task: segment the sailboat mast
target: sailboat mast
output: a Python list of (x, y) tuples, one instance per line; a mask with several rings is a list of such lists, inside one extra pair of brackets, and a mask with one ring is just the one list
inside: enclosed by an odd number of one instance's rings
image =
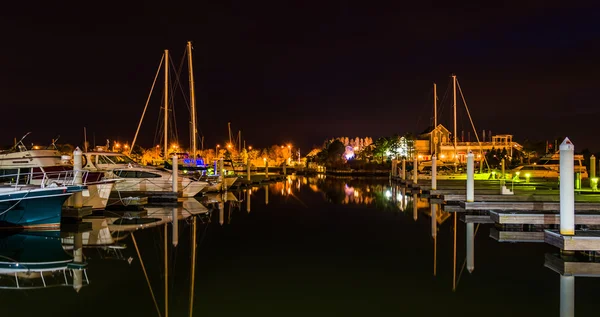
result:
[(454, 140), (455, 160), (457, 160), (456, 154), (457, 142), (457, 112), (456, 93), (456, 75), (452, 74), (453, 82), (453, 101), (454, 121), (454, 133), (453, 131)]
[(190, 96), (191, 100), (190, 104), (191, 108), (191, 123), (192, 127), (191, 128), (192, 132), (191, 136), (192, 140), (192, 148), (191, 153), (192, 151), (193, 158), (196, 158), (197, 146), (197, 139), (196, 116), (195, 98), (194, 83), (193, 69), (192, 58), (192, 46), (191, 41), (187, 41), (187, 46), (189, 73)]
[(437, 143), (439, 142), (437, 128), (437, 89), (435, 81), (433, 84), (434, 114), (434, 124), (433, 128), (434, 134), (434, 140), (436, 140), (436, 142), (434, 142), (434, 149), (433, 153), (437, 155)]
[(168, 83), (169, 67), (169, 50), (164, 50), (165, 58), (165, 66), (164, 70), (165, 74), (164, 91), (164, 159), (167, 160), (168, 158), (168, 117), (169, 119), (168, 113), (169, 109), (168, 104), (168, 93), (169, 87)]
[(228, 126), (229, 140), (229, 144), (233, 144), (232, 143), (231, 133), (230, 122), (228, 122)]

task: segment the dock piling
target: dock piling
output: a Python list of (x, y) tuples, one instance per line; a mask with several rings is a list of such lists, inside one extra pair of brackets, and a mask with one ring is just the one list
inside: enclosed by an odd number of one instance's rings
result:
[(467, 156), (467, 173), (466, 194), (466, 201), (469, 202), (474, 202), (474, 156), (472, 152), (470, 151)]
[(178, 158), (177, 154), (176, 154), (172, 156), (172, 160), (173, 164), (172, 165), (172, 191), (176, 193), (178, 192)]
[(595, 178), (596, 176), (596, 157), (592, 154), (590, 158), (590, 168), (589, 179)]
[(575, 217), (574, 212), (574, 145), (567, 137), (559, 147), (560, 151), (560, 233), (563, 235), (574, 235), (575, 231), (574, 224)]
[[(82, 185), (83, 159), (82, 161), (83, 153), (78, 146), (73, 153), (74, 162), (73, 166), (74, 182), (75, 185)], [(73, 205), (74, 208), (83, 208), (83, 196), (81, 191), (79, 191), (75, 193), (74, 192)]]

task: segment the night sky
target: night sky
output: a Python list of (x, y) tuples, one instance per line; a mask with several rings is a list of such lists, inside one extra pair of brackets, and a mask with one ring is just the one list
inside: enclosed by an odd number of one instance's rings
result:
[[(600, 84), (600, 9), (596, 6), (562, 7), (551, 1), (517, 2), (513, 5), (442, 7), (410, 7), (403, 3), (388, 7), (382, 3), (334, 1), (197, 1), (192, 5), (169, 2), (160, 4), (119, 2), (95, 2), (27, 4), (3, 8), (0, 26), (3, 30), (0, 69), (3, 116), (0, 143), (6, 145), (31, 130), (30, 142), (49, 144), (52, 137), (60, 134), (62, 143), (83, 144), (83, 127), (87, 127), (89, 139), (102, 146), (107, 139), (131, 142), (164, 48), (169, 49), (178, 68), (188, 40), (193, 40), (199, 128), (205, 138), (205, 148), (212, 148), (228, 138), (227, 121), (255, 148), (291, 142), (305, 153), (328, 138), (340, 136), (378, 137), (426, 130), (432, 118), (432, 82), (437, 82), (440, 101), (447, 89), (452, 72), (458, 76), (477, 129), (515, 135), (516, 141), (552, 139), (567, 135), (574, 141), (577, 149), (600, 150), (598, 134), (600, 114), (597, 95)], [(162, 86), (160, 82), (141, 130), (140, 145), (148, 147), (154, 143)], [(175, 102), (181, 144), (187, 144), (187, 108), (183, 102)], [(440, 109), (440, 121), (451, 128), (451, 107), (448, 98)], [(459, 111), (459, 130), (471, 131), (463, 109)], [(183, 72), (183, 88), (187, 90), (187, 74)]]

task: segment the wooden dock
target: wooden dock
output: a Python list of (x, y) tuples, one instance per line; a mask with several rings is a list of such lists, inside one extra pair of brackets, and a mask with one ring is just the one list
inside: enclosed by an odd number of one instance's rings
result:
[(562, 250), (569, 251), (600, 251), (600, 230), (590, 230), (588, 231), (576, 230), (574, 236), (562, 236), (558, 230), (545, 230), (544, 238), (545, 242)]
[(490, 228), (490, 237), (495, 240), (499, 242), (504, 242), (517, 243), (521, 242), (540, 243), (544, 243), (544, 231), (507, 231), (501, 230), (494, 228)]
[[(542, 225), (556, 225), (560, 224), (560, 214), (557, 212), (538, 212), (532, 211), (513, 213), (515, 212), (506, 212), (490, 211), (490, 219), (496, 223), (504, 225), (513, 224)], [(600, 225), (600, 213), (575, 213), (575, 225)]]

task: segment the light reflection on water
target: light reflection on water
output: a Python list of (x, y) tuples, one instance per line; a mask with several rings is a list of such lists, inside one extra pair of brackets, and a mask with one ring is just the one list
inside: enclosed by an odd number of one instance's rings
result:
[[(586, 261), (587, 268), (597, 264), (586, 259), (556, 255), (556, 250), (542, 243), (500, 243), (488, 237), (492, 224), (466, 224), (440, 206), (385, 180), (290, 176), (286, 181), (221, 195), (211, 195), (172, 206), (147, 207), (147, 216), (120, 222), (116, 216), (91, 218), (92, 231), (76, 233), (6, 234), (0, 239), (0, 255), (13, 260), (43, 263), (54, 262), (56, 267), (46, 267), (47, 273), (21, 272), (5, 267), (0, 272), (0, 282), (13, 286), (0, 291), (0, 303), (5, 310), (24, 316), (40, 314), (100, 316), (109, 312), (115, 316), (166, 316), (165, 308), (171, 316), (236, 315), (363, 315), (387, 313), (421, 316), (437, 314), (505, 316), (507, 311), (516, 316), (584, 314), (597, 311), (592, 298), (600, 289), (594, 279), (561, 275), (566, 263)], [(99, 303), (111, 304), (105, 309), (91, 309)], [(175, 227), (172, 222), (175, 216), (178, 220)], [(40, 305), (27, 305), (34, 300)]]

